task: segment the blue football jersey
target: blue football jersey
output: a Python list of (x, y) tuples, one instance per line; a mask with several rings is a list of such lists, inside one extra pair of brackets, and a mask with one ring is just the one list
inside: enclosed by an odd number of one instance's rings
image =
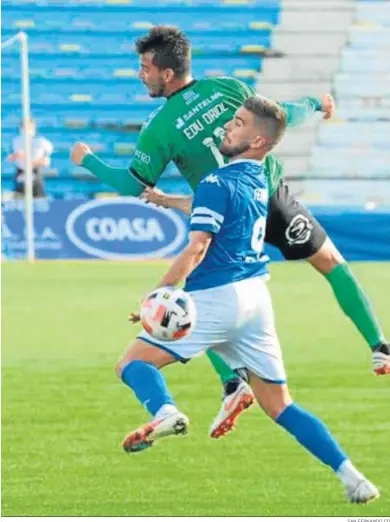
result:
[(269, 259), (263, 252), (268, 203), (268, 184), (261, 162), (253, 160), (236, 160), (204, 177), (196, 189), (190, 221), (190, 231), (205, 231), (214, 234), (208, 251), (202, 263), (191, 273), (186, 282), (185, 289), (189, 291), (211, 288), (269, 273), (267, 267)]

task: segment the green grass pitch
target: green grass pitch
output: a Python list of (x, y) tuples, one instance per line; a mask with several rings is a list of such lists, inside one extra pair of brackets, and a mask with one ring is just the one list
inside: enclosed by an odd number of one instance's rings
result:
[[(131, 393), (116, 377), (113, 369), (119, 355), (139, 330), (127, 322), (127, 314), (134, 310), (142, 295), (155, 284), (167, 264), (160, 262), (126, 263), (89, 262), (84, 263), (41, 262), (31, 266), (23, 263), (3, 264), (2, 405), (2, 516), (154, 516), (218, 516), (334, 515), (356, 517), (390, 515), (389, 452), (390, 416), (390, 378), (372, 376), (370, 353), (353, 327), (339, 311), (326, 282), (306, 264), (276, 264), (271, 267), (272, 279), (270, 283), (291, 389), (296, 401), (320, 415), (336, 435), (355, 463), (382, 491), (381, 500), (368, 506), (352, 506), (347, 503), (338, 480), (255, 407), (243, 415), (235, 432), (222, 440), (214, 441), (207, 437), (208, 426), (220, 406), (221, 388), (205, 356), (185, 366), (178, 364), (166, 370), (168, 382), (180, 408), (190, 416), (191, 424), (190, 435), (161, 441), (148, 451), (133, 455), (124, 454), (119, 446), (124, 435), (147, 419), (147, 414), (135, 401)], [(372, 298), (386, 330), (390, 336), (388, 299), (390, 284), (390, 264), (354, 264), (354, 270)]]

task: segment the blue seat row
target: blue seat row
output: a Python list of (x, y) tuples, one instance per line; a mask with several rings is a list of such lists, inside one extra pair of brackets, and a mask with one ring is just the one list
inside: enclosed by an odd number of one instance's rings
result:
[[(124, 82), (120, 84), (117, 82), (108, 82), (104, 79), (96, 80), (90, 83), (76, 82), (67, 80), (57, 81), (50, 81), (43, 79), (36, 79), (31, 83), (30, 92), (31, 102), (33, 107), (42, 104), (52, 105), (57, 104), (69, 105), (74, 107), (82, 105), (94, 106), (119, 104), (118, 105), (144, 104), (152, 109), (161, 103), (161, 99), (149, 97), (145, 86), (140, 82)], [(2, 80), (2, 98), (3, 108), (10, 107), (21, 103), (21, 95), (20, 86), (16, 80)]]
[[(139, 66), (138, 57), (114, 57), (104, 60), (89, 56), (77, 56), (67, 55), (54, 58), (47, 55), (30, 57), (30, 78), (34, 81), (39, 78), (49, 80), (87, 81), (103, 79), (107, 81), (118, 82), (124, 81), (128, 82), (132, 81), (139, 82), (138, 77)], [(194, 55), (192, 62), (192, 68), (194, 76), (199, 78), (205, 76), (234, 76), (245, 80), (256, 77), (261, 70), (262, 64), (262, 57), (253, 55), (242, 55), (232, 56), (226, 61), (222, 56), (216, 57), (211, 55), (201, 56)], [(20, 58), (16, 56), (5, 56), (2, 65), (2, 79), (20, 79)]]
[(369, 147), (375, 149), (390, 150), (390, 122), (377, 122), (375, 123), (359, 123), (333, 124), (321, 125), (319, 128), (319, 144), (325, 146), (333, 148), (346, 148), (351, 147), (363, 149)]
[[(100, 105), (100, 106), (84, 104), (75, 105), (51, 104), (36, 104), (32, 103), (32, 114), (40, 127), (52, 127), (58, 129), (63, 127), (74, 128), (76, 129), (96, 126), (101, 127), (133, 126), (139, 128), (141, 123), (149, 116), (154, 106), (142, 104), (130, 105)], [(19, 103), (4, 104), (2, 114), (2, 129), (8, 130), (17, 128), (20, 122), (21, 112), (21, 108)]]
[(390, 12), (387, 0), (382, 3), (383, 4), (375, 3), (375, 9), (372, 3), (366, 3), (358, 5), (355, 15), (355, 24), (361, 25), (365, 24), (366, 25), (390, 26)]
[[(80, 197), (93, 198), (97, 194), (114, 192), (112, 188), (100, 182), (96, 178), (88, 177), (87, 178), (70, 176), (59, 177), (50, 177), (45, 179), (45, 188), (46, 194), (50, 197), (61, 199), (71, 199)], [(178, 177), (172, 178), (168, 177), (164, 177), (159, 180), (158, 185), (164, 191), (170, 193), (175, 193), (179, 192), (183, 194), (192, 194), (191, 190), (185, 179)], [(2, 192), (12, 192), (14, 183), (11, 174), (2, 178)]]
[[(102, 128), (109, 128), (113, 130), (118, 126), (125, 126), (139, 128), (141, 123), (148, 117), (154, 105), (140, 103), (133, 105), (106, 105), (82, 104), (70, 105), (59, 104), (51, 106), (46, 104), (33, 104), (32, 113), (40, 128), (69, 129)], [(341, 121), (364, 122), (390, 121), (390, 107), (370, 107), (368, 102), (364, 110), (357, 110), (365, 103), (356, 98), (353, 103), (361, 105), (357, 107), (352, 107), (342, 100), (338, 104), (337, 116)], [(2, 115), (2, 131), (11, 131), (19, 126), (21, 115), (20, 103), (4, 104)]]
[(279, 6), (254, 6), (250, 9), (229, 5), (197, 7), (174, 5), (159, 6), (159, 9), (136, 6), (111, 8), (106, 6), (104, 8), (92, 7), (85, 9), (70, 7), (65, 10), (54, 6), (46, 6), (20, 10), (4, 4), (2, 12), (3, 22), (3, 30), (27, 30), (33, 33), (51, 31), (70, 32), (68, 31), (83, 32), (95, 31), (102, 32), (130, 32), (141, 29), (148, 30), (151, 26), (159, 24), (176, 24), (186, 31), (193, 30), (201, 30), (205, 31), (214, 30), (260, 30), (269, 28), (278, 23), (279, 15)]
[[(54, 153), (52, 157), (51, 166), (43, 169), (42, 170), (44, 174), (52, 176), (66, 176), (71, 175), (76, 176), (89, 174), (87, 170), (80, 166), (75, 165), (69, 160), (69, 150), (67, 154), (61, 153)], [(107, 153), (99, 153), (100, 158), (108, 162), (113, 166), (118, 167), (125, 167), (129, 165), (132, 159), (132, 155), (124, 156), (118, 156)], [(14, 165), (6, 160), (6, 155), (2, 159), (2, 175), (11, 176), (14, 174), (15, 169)], [(164, 173), (164, 177), (179, 177), (180, 175), (175, 165), (173, 163), (169, 165)]]
[(341, 95), (355, 97), (378, 97), (376, 96), (390, 97), (390, 91), (389, 87), (390, 83), (390, 74), (378, 75), (372, 74), (368, 75), (363, 71), (359, 74), (354, 74), (338, 73), (335, 78), (334, 85), (335, 92)]
[[(159, 2), (157, 10), (155, 0), (107, 0), (95, 1), (71, 0), (67, 2), (52, 0), (3, 0), (3, 41), (21, 29), (29, 34), (31, 110), (40, 132), (54, 143), (54, 151), (46, 185), (49, 193), (57, 197), (62, 193), (90, 193), (110, 190), (91, 177), (82, 181), (76, 181), (79, 177), (88, 175), (84, 168), (70, 164), (69, 152), (75, 141), (85, 141), (103, 159), (114, 165), (127, 165), (134, 154), (139, 128), (161, 99), (151, 99), (138, 79), (138, 57), (134, 51), (135, 38), (146, 33), (153, 24), (176, 24), (188, 33), (193, 49), (193, 72), (195, 77), (231, 75), (254, 84), (261, 69), (264, 51), (271, 47), (271, 29), (279, 22), (280, 0), (248, 0), (248, 7), (244, 1), (178, 0)], [(3, 189), (8, 190), (12, 187), (13, 165), (5, 160), (20, 121), (20, 65), (17, 46), (4, 49), (2, 69), (3, 108), (2, 119), (3, 146), (2, 151)], [(179, 179), (177, 169), (171, 164), (162, 178), (163, 185), (171, 179)], [(119, 130), (128, 127), (129, 133)]]
[[(11, 6), (15, 9), (22, 11), (28, 6), (33, 6), (36, 8), (47, 8), (51, 9), (56, 8), (62, 9), (75, 8), (81, 10), (89, 10), (92, 8), (99, 7), (105, 9), (110, 8), (121, 9), (125, 6), (142, 9), (146, 7), (152, 8), (156, 8), (156, 0), (58, 0), (3, 0), (2, 7), (6, 7)], [(280, 4), (280, 0), (159, 0), (158, 5), (159, 9), (182, 6), (184, 8), (189, 8), (193, 7), (199, 9), (207, 7), (215, 7), (230, 8), (235, 6), (242, 9), (242, 7), (248, 5), (252, 8), (259, 6), (263, 8), (279, 8)]]
[[(130, 36), (126, 33), (112, 35), (104, 33), (96, 35), (73, 33), (59, 33), (51, 34), (49, 39), (46, 35), (40, 33), (31, 38), (29, 44), (29, 51), (31, 55), (54, 54), (77, 54), (102, 55), (109, 54), (114, 55), (135, 54), (134, 37), (145, 34), (145, 30), (138, 30)], [(206, 33), (201, 31), (191, 31), (187, 34), (191, 40), (193, 53), (197, 54), (218, 52), (231, 53), (262, 52), (270, 47), (271, 39), (269, 31), (253, 31), (249, 32), (237, 31), (222, 32), (212, 31)], [(16, 55), (19, 51), (17, 45), (3, 49), (5, 55)], [(15, 32), (3, 31), (3, 39), (10, 37)], [(99, 39), (99, 45), (95, 44)]]
[(390, 42), (390, 32), (387, 27), (367, 27), (364, 26), (360, 27), (356, 27), (350, 30), (349, 37), (349, 43), (352, 47), (361, 48), (388, 49)]
[(340, 64), (340, 68), (341, 72), (362, 74), (365, 73), (370, 75), (373, 74), (390, 74), (390, 59), (385, 57), (378, 57), (374, 55), (360, 56), (359, 55), (355, 56), (350, 55), (342, 58)]

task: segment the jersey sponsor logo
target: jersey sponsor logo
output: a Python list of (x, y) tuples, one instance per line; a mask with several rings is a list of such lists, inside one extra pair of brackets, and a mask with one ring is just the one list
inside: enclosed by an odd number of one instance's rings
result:
[(221, 115), (227, 111), (228, 111), (228, 109), (224, 104), (223, 102), (217, 104), (210, 109), (204, 114), (203, 113), (202, 118), (206, 124), (211, 124)]
[(146, 164), (150, 164), (151, 160), (151, 157), (145, 153), (138, 150), (136, 150), (135, 153), (135, 157), (142, 163)]
[(183, 119), (184, 118), (179, 117), (179, 119), (178, 117), (175, 124), (175, 128), (179, 130), (185, 125), (185, 123)]
[(194, 121), (186, 127), (183, 131), (186, 137), (190, 140), (196, 137), (198, 133), (204, 130), (206, 125), (210, 125), (214, 123), (220, 116), (229, 110), (224, 104), (223, 102), (216, 104)]
[(186, 137), (190, 140), (197, 136), (198, 133), (203, 131), (204, 130), (204, 126), (201, 121), (197, 119), (186, 128), (183, 131)]
[(201, 181), (201, 183), (215, 183), (219, 186), (221, 186), (220, 183), (220, 181), (217, 175), (215, 174), (211, 174), (206, 177), (206, 178)]
[(307, 242), (310, 238), (313, 227), (308, 218), (302, 214), (298, 214), (292, 219), (287, 228), (285, 232), (285, 236), (287, 240), (289, 245), (299, 244), (303, 244)]
[(104, 259), (141, 259), (156, 257), (162, 257), (172, 254), (183, 245), (186, 237), (186, 228), (183, 221), (174, 212), (150, 206), (133, 198), (120, 198), (113, 200), (104, 200), (88, 202), (76, 208), (68, 217), (66, 224), (66, 232), (69, 239), (78, 249), (92, 256)]
[(198, 99), (200, 95), (199, 93), (196, 93), (192, 90), (191, 90), (183, 93), (183, 98), (187, 106), (188, 105), (189, 105)]
[(213, 93), (212, 96), (208, 97), (205, 98), (191, 109), (191, 110), (184, 114), (183, 113), (182, 117), (186, 123), (188, 121), (191, 119), (195, 116), (199, 114), (202, 110), (206, 108), (211, 104), (222, 97), (224, 93), (218, 92)]

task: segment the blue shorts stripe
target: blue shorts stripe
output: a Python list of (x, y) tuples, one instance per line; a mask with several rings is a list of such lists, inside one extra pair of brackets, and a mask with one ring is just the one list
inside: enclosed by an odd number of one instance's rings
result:
[(286, 384), (287, 381), (285, 380), (271, 380), (261, 377), (260, 377), (262, 381), (267, 382), (265, 383), (278, 384)]
[(180, 355), (161, 344), (155, 341), (152, 341), (142, 336), (138, 336), (137, 339), (140, 339), (147, 343), (157, 347), (163, 350), (171, 355), (180, 362), (184, 364), (185, 364), (190, 361), (190, 359), (181, 357)]

